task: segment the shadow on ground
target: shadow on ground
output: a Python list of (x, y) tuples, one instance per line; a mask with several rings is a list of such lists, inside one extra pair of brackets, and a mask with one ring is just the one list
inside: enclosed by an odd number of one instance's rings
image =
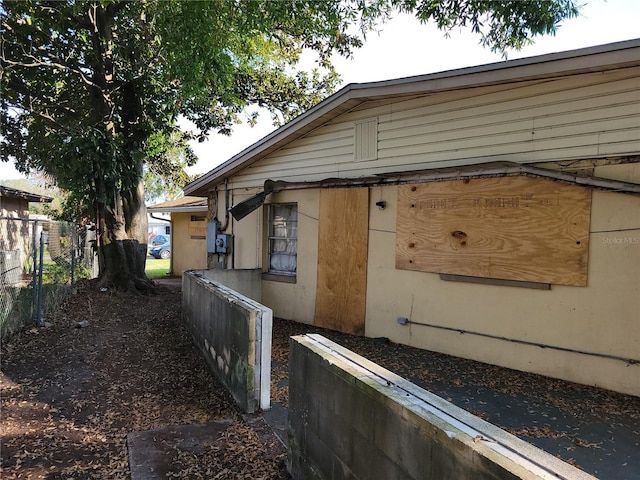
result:
[[(0, 383), (2, 402), (2, 479), (126, 479), (130, 474), (126, 439), (129, 432), (152, 447), (164, 448), (165, 465), (150, 466), (164, 478), (253, 478), (276, 479), (287, 478), (285, 448), (258, 417), (243, 417), (224, 388), (212, 376), (180, 323), (180, 285), (162, 286), (159, 295), (141, 296), (101, 291), (90, 282), (80, 286), (77, 294), (70, 297), (57, 314), (47, 319), (53, 327), (27, 330), (2, 347)], [(274, 320), (271, 393), (275, 408), (264, 416), (284, 438), (288, 388), (289, 336), (305, 333), (319, 333), (465, 409), (603, 480), (640, 479), (640, 398), (633, 397), (376, 340), (342, 334), (279, 319)], [(81, 320), (89, 323), (86, 328), (75, 328)], [(225, 427), (215, 434), (216, 425)]]

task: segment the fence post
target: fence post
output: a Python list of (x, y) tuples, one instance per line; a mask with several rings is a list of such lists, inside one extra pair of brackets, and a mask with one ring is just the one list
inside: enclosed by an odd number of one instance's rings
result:
[(37, 250), (38, 252), (37, 243), (37, 235), (38, 221), (36, 220), (33, 225), (32, 237), (33, 259), (33, 267), (32, 284), (32, 288), (35, 292), (37, 286), (36, 282), (37, 276)]
[(76, 257), (77, 231), (77, 226), (74, 225), (71, 231), (71, 287), (73, 288), (75, 284), (75, 276), (74, 278), (75, 270)]
[(39, 263), (38, 280), (37, 311), (36, 326), (41, 326), (42, 322), (42, 313), (43, 303), (42, 294), (43, 286), (42, 288), (43, 278), (43, 271), (44, 249), (44, 232), (41, 232), (40, 241)]

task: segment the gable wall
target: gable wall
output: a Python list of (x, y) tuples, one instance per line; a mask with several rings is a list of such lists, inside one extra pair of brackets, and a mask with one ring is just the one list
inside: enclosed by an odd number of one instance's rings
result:
[[(632, 154), (640, 151), (640, 67), (610, 72), (579, 75), (562, 79), (548, 80), (496, 87), (486, 87), (436, 94), (389, 104), (371, 103), (344, 115), (242, 171), (231, 179), (231, 188), (258, 187), (267, 179), (294, 181), (313, 181), (333, 177), (355, 177), (389, 172), (453, 166), (494, 161), (531, 163)], [(376, 117), (378, 121), (378, 159), (354, 162), (354, 121)]]

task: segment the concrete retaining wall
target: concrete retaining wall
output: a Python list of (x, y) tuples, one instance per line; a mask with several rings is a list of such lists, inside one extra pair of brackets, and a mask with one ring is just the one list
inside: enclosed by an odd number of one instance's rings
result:
[(221, 284), (257, 302), (262, 302), (262, 281), (261, 277), (262, 273), (262, 269), (212, 269), (208, 270), (193, 270), (194, 274), (203, 276), (213, 281)]
[(290, 358), (288, 467), (295, 479), (423, 479), (430, 480), (558, 479), (585, 480), (595, 478), (455, 406), (319, 335), (292, 336)]
[[(260, 409), (265, 410), (270, 407), (270, 387), (272, 310), (228, 287), (205, 276), (202, 272), (190, 271), (183, 274), (182, 287), (182, 317), (196, 344), (203, 353), (208, 364), (215, 375), (228, 389), (241, 408), (247, 412), (252, 413)], [(234, 285), (247, 284), (242, 280), (252, 276), (245, 271), (238, 271), (238, 278), (228, 281)], [(233, 278), (230, 273), (226, 279)]]

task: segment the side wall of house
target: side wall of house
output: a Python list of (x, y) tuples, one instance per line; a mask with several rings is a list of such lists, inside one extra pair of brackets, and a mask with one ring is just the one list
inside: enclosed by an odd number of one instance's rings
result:
[(182, 275), (184, 271), (195, 269), (207, 269), (206, 234), (206, 221), (198, 222), (203, 224), (202, 231), (194, 231), (191, 216), (193, 215), (205, 217), (206, 212), (199, 212), (195, 213), (172, 213), (172, 274), (177, 275)]
[(297, 203), (298, 211), (298, 243), (296, 283), (292, 284), (270, 281), (263, 281), (263, 304), (268, 305), (274, 304), (278, 306), (274, 311), (275, 316), (311, 324), (314, 322), (314, 314), (317, 284), (318, 242), (318, 227), (320, 190), (306, 190), (281, 192), (272, 196), (271, 203)]
[[(554, 285), (548, 290), (442, 281), (438, 274), (395, 269), (396, 238), (397, 186), (373, 187), (370, 192), (366, 312), (366, 336), (387, 337), (396, 342), (526, 371), (640, 395), (640, 366), (607, 356), (639, 360), (640, 336), (640, 196), (593, 191), (587, 288)], [(319, 189), (280, 192), (269, 197), (271, 202), (296, 202), (299, 210), (298, 273), (295, 284), (263, 281), (263, 303), (273, 309), (275, 316), (312, 324), (314, 320), (317, 281)], [(245, 268), (262, 266), (264, 214), (260, 209), (233, 226), (236, 236), (236, 264)], [(597, 167), (595, 174), (603, 177), (640, 183), (640, 163)], [(398, 316), (432, 326), (397, 324)], [(374, 204), (381, 200), (387, 201), (384, 211)], [(524, 345), (522, 341), (547, 346)]]
[[(385, 336), (397, 342), (505, 366), (640, 395), (640, 365), (609, 357), (640, 361), (640, 196), (594, 191), (592, 197), (587, 287), (553, 285), (547, 290), (441, 281), (439, 274), (396, 269), (397, 186), (372, 187), (370, 193), (366, 312), (366, 336)], [(640, 183), (640, 164), (608, 164), (591, 160), (617, 157), (636, 158), (640, 151), (640, 67), (543, 81), (442, 93), (393, 103), (383, 102), (363, 105), (240, 172), (229, 180), (234, 205), (260, 190), (264, 180), (313, 181), (334, 177), (353, 178), (377, 174), (499, 161), (543, 164), (547, 168), (588, 167), (597, 176)], [(274, 315), (312, 324), (316, 300), (318, 249), (319, 189), (278, 192), (267, 197), (269, 202), (296, 202), (299, 210), (298, 271), (295, 285), (264, 280), (263, 303), (274, 309)], [(234, 259), (236, 268), (252, 268), (264, 266), (264, 209), (259, 209), (238, 223), (232, 221), (230, 227), (236, 238)], [(360, 161), (356, 160), (355, 132), (374, 131), (367, 140), (375, 143), (374, 153)], [(398, 316), (433, 326), (398, 325)], [(381, 199), (388, 203), (384, 211), (374, 205)], [(474, 333), (450, 332), (437, 326)], [(357, 123), (369, 119), (366, 129)], [(483, 336), (478, 334), (510, 339), (516, 342)]]
[[(640, 361), (640, 196), (593, 191), (587, 288), (551, 285), (551, 291), (514, 287), (442, 281), (438, 274), (397, 270), (395, 266), (395, 242), (397, 187), (372, 188), (371, 193), (366, 335), (372, 337), (385, 336), (396, 342), (517, 369), (640, 395), (640, 365), (603, 357), (609, 355)], [(640, 163), (596, 168), (596, 174), (640, 183)], [(577, 353), (459, 332), (471, 332), (583, 352)], [(432, 326), (398, 324), (397, 317)], [(381, 211), (374, 206), (378, 198), (387, 201), (387, 208)], [(457, 330), (443, 330), (439, 326)]]

